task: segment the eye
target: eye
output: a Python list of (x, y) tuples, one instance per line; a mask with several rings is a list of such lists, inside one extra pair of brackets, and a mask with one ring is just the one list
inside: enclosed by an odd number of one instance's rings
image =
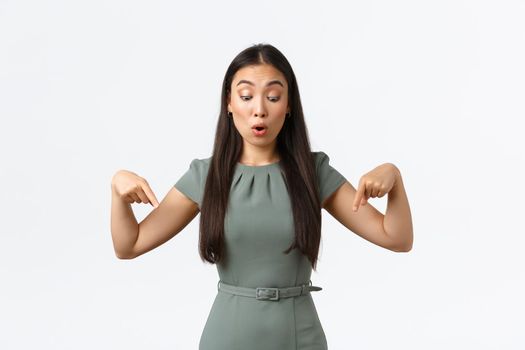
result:
[[(270, 96), (268, 97), (271, 102), (275, 102), (279, 101), (280, 97), (272, 96)], [(251, 96), (240, 96), (240, 97), (243, 101), (247, 101), (252, 98), (251, 97)]]

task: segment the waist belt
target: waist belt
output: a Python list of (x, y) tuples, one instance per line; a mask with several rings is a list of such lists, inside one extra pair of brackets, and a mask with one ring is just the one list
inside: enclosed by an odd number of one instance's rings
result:
[(259, 300), (273, 300), (277, 301), (281, 298), (293, 297), (307, 294), (311, 291), (319, 291), (323, 289), (317, 286), (313, 286), (310, 279), (309, 284), (305, 284), (297, 286), (281, 288), (265, 287), (261, 287), (253, 288), (230, 285), (219, 280), (218, 285), (218, 290), (232, 294), (242, 296), (253, 297)]

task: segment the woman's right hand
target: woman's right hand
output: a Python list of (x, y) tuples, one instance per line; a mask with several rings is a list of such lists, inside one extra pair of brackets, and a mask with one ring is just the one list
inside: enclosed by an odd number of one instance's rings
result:
[(114, 175), (111, 181), (111, 188), (117, 196), (127, 203), (149, 203), (156, 208), (159, 206), (158, 200), (151, 189), (148, 183), (145, 179), (130, 171), (124, 170), (119, 170)]

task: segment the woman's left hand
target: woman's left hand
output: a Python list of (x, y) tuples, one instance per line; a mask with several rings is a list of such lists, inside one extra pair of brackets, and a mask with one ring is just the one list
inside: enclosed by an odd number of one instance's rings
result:
[(353, 211), (356, 212), (360, 205), (365, 205), (369, 197), (378, 197), (380, 198), (391, 191), (400, 173), (398, 168), (393, 163), (385, 163), (375, 168), (361, 177), (356, 193), (353, 205)]

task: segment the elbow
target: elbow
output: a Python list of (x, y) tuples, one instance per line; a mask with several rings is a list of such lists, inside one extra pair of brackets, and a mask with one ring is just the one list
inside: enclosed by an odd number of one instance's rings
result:
[(134, 258), (130, 256), (120, 255), (116, 255), (116, 257), (120, 260), (130, 260)]
[(412, 247), (412, 245), (408, 246), (407, 246), (400, 248), (397, 249), (396, 252), (407, 252), (411, 251)]
[(127, 260), (134, 259), (136, 256), (130, 252), (126, 252), (118, 251), (115, 250), (115, 254), (118, 259), (123, 260)]
[(124, 260), (128, 260), (133, 259), (137, 256), (135, 246), (135, 244), (132, 245), (128, 244), (117, 244), (117, 242), (113, 241), (113, 249), (115, 256), (119, 259)]
[(409, 240), (407, 240), (394, 245), (391, 249), (392, 251), (397, 252), (408, 252), (412, 250), (413, 244), (413, 240), (411, 239)]

